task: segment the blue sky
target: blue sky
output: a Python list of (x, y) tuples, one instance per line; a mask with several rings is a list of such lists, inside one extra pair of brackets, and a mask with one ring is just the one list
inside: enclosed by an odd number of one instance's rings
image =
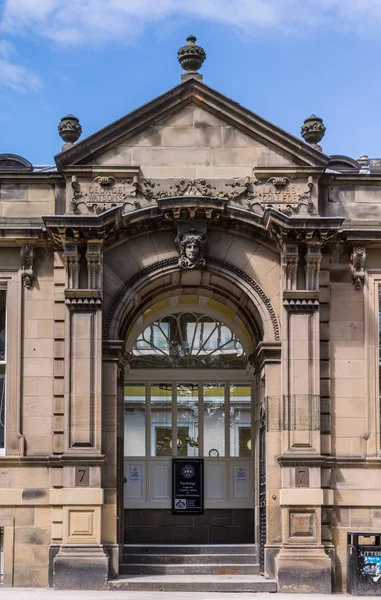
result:
[(292, 134), (299, 136), (302, 123), (312, 112), (322, 117), (328, 130), (321, 144), (326, 154), (344, 154), (357, 159), (363, 153), (375, 158), (381, 156), (381, 0), (193, 0), (189, 3), (172, 0), (0, 0), (0, 152), (20, 154), (35, 164), (52, 164), (62, 144), (56, 129), (61, 117), (70, 112), (79, 118), (83, 128), (82, 139), (179, 83), (182, 71), (175, 55), (189, 34), (194, 34), (207, 53), (207, 59), (203, 67), (204, 82)]

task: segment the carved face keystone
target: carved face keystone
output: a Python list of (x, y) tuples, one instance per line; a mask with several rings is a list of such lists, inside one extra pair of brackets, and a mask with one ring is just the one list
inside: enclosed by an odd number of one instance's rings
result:
[(190, 242), (188, 242), (185, 247), (185, 253), (187, 257), (192, 262), (196, 261), (200, 253), (200, 249), (198, 244), (194, 241)]
[(183, 269), (193, 269), (204, 268), (206, 262), (204, 258), (204, 252), (206, 240), (205, 234), (193, 229), (191, 229), (183, 233), (177, 241), (179, 245), (179, 251), (180, 255), (179, 260), (179, 266)]

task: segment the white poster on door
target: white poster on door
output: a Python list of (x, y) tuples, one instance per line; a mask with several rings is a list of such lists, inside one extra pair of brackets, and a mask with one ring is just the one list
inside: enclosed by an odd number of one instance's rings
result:
[(247, 479), (247, 467), (245, 466), (235, 466), (234, 469), (234, 474), (235, 482), (239, 482), (246, 483)]
[(131, 483), (140, 483), (142, 479), (142, 469), (141, 465), (129, 465), (128, 470), (128, 482)]

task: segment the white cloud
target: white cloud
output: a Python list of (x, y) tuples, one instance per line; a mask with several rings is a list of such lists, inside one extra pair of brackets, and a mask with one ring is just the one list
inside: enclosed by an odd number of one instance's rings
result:
[(3, 0), (3, 12), (0, 23), (1, 30), (9, 34), (33, 33), (62, 43), (77, 44), (106, 41), (118, 39), (126, 41), (137, 36), (145, 24), (159, 21), (174, 16), (186, 16), (224, 23), (253, 32), (257, 30), (286, 31), (308, 31), (323, 26), (330, 29), (348, 28), (360, 33), (370, 28), (381, 28), (381, 0), (195, 0), (181, 3), (177, 0)]
[(13, 54), (14, 54), (15, 50), (15, 49), (12, 43), (7, 40), (3, 39), (5, 40), (0, 39), (0, 57), (7, 58)]
[(0, 87), (7, 87), (17, 91), (38, 91), (41, 85), (41, 81), (37, 74), (27, 68), (10, 61), (10, 56), (16, 53), (15, 49), (12, 43), (7, 40), (0, 39)]

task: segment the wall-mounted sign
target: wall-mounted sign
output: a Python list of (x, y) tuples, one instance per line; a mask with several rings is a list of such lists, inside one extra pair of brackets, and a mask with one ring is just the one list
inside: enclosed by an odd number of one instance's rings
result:
[(172, 458), (172, 510), (173, 514), (203, 514), (204, 510), (204, 462), (202, 458)]
[(75, 467), (75, 486), (78, 487), (88, 487), (90, 484), (89, 478), (90, 472), (90, 468), (87, 466), (79, 466)]

